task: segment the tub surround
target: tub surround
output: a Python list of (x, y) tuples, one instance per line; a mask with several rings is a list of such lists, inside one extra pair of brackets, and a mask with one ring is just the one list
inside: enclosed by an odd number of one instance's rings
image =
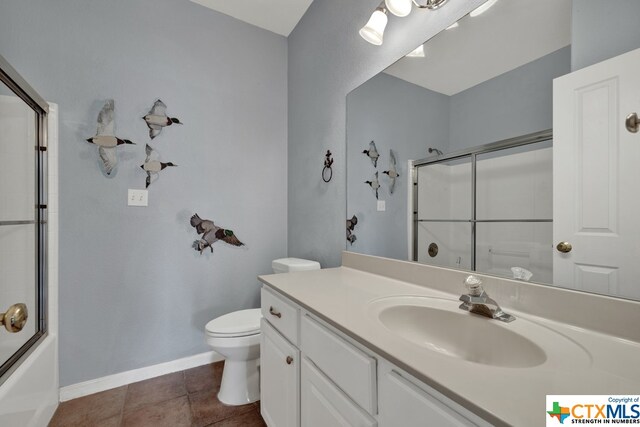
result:
[[(515, 322), (501, 326), (531, 339), (542, 347), (547, 354), (547, 359), (539, 365), (530, 367), (501, 367), (475, 363), (429, 350), (400, 337), (375, 320), (374, 300), (394, 296), (418, 296), (456, 301), (464, 291), (463, 280), (469, 273), (377, 257), (344, 252), (341, 267), (321, 270), (258, 277), (268, 287), (290, 299), (348, 336), (491, 423), (501, 425), (539, 425), (544, 418), (545, 394), (634, 394), (640, 387), (640, 367), (636, 364), (640, 354), (640, 302), (620, 299), (481, 275), (486, 292), (499, 303), (505, 311), (516, 316)], [(553, 337), (560, 339), (555, 346)], [(552, 338), (545, 343), (545, 335)]]

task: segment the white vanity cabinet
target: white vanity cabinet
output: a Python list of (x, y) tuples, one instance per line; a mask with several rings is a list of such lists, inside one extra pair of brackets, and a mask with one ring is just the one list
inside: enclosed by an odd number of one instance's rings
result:
[(263, 288), (261, 292), (261, 308), (262, 314), (261, 329), (260, 376), (261, 400), (261, 414), (269, 427), (296, 427), (300, 425), (300, 352), (297, 347), (298, 339), (299, 309), (296, 305), (271, 291)]
[(398, 368), (347, 336), (267, 287), (263, 287), (262, 292), (261, 387), (261, 414), (269, 427), (325, 427), (329, 426), (388, 427), (435, 426), (439, 427), (460, 426), (489, 426), (489, 424)]
[(303, 356), (301, 378), (301, 426), (306, 427), (348, 426), (369, 427), (377, 426), (376, 420), (368, 415), (364, 410), (357, 405), (326, 376), (307, 358)]
[(379, 368), (379, 423), (380, 427), (405, 426), (462, 427), (477, 426), (490, 426), (490, 424), (471, 413), (459, 405), (443, 396), (431, 388), (413, 378), (409, 374), (384, 361)]

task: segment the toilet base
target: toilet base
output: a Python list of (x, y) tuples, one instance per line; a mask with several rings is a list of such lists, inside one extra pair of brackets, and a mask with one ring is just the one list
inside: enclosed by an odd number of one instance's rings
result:
[(218, 398), (222, 403), (233, 406), (249, 404), (259, 400), (260, 396), (259, 383), (259, 359), (245, 361), (229, 360), (225, 360), (220, 390), (218, 394)]

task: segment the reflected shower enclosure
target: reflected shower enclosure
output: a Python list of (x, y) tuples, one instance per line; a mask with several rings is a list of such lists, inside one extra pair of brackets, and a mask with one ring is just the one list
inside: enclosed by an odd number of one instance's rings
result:
[(466, 151), (415, 161), (413, 202), (414, 210), (412, 260), (438, 266), (459, 268), (513, 278), (521, 278), (523, 269), (533, 273), (528, 279), (548, 283), (552, 281), (553, 250), (552, 233), (552, 150), (550, 132), (543, 132), (477, 147)]

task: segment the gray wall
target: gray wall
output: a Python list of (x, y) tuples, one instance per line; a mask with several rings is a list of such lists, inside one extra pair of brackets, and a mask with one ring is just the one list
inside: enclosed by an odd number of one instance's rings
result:
[(577, 70), (640, 47), (640, 3), (636, 0), (573, 0), (573, 9), (572, 37), (573, 45), (572, 70)]
[(450, 140), (446, 151), (451, 152), (547, 129), (552, 128), (552, 106), (553, 100), (552, 83), (554, 78), (570, 73), (571, 47), (568, 46), (452, 96), (450, 104)]
[[(407, 160), (428, 157), (427, 147), (444, 149), (449, 137), (449, 97), (413, 84), (384, 73), (380, 73), (351, 92), (347, 98), (347, 216), (357, 215), (359, 221), (354, 232), (358, 240), (347, 249), (357, 252), (399, 259), (408, 259), (407, 240)], [(400, 176), (396, 181), (393, 195), (389, 190), (390, 179), (382, 172), (389, 169), (390, 148), (394, 151)], [(377, 212), (375, 194), (364, 182), (373, 178), (376, 170), (379, 172), (379, 199), (386, 201), (386, 211)], [(380, 156), (375, 170), (371, 161), (362, 151), (368, 149), (370, 140), (374, 140)]]
[[(212, 318), (237, 309), (259, 306), (257, 275), (270, 272), (270, 260), (287, 254), (287, 94), (287, 39), (243, 23), (184, 0), (127, 0), (105, 1), (67, 0), (2, 1), (0, 5), (0, 52), (45, 99), (60, 105), (60, 375), (62, 386), (208, 351), (204, 338), (204, 325)], [(151, 143), (165, 161), (177, 163), (179, 167), (165, 170), (149, 190), (149, 208), (126, 207), (127, 188), (144, 188), (145, 175), (139, 167), (145, 157), (144, 148), (149, 139), (146, 126), (141, 119), (158, 96), (167, 104), (170, 112), (186, 124), (167, 128)], [(83, 140), (95, 134), (96, 117), (106, 98), (115, 98), (117, 135), (131, 139), (138, 145), (118, 148), (120, 165), (114, 177), (106, 178), (98, 169), (96, 148)], [(238, 248), (216, 242), (213, 253), (199, 254), (190, 247), (197, 236), (188, 219), (195, 212), (235, 231), (246, 247)]]
[[(288, 201), (289, 223), (289, 255), (318, 260), (325, 267), (341, 265), (341, 252), (345, 247), (345, 178), (346, 94), (385, 68), (419, 44), (434, 35), (485, 1), (469, 0), (450, 2), (444, 7), (432, 12), (419, 9), (406, 18), (390, 17), (382, 46), (376, 47), (365, 42), (358, 34), (358, 30), (364, 25), (379, 2), (375, 0), (358, 1), (316, 0), (289, 37), (288, 55), (289, 59), (289, 131), (288, 138), (289, 190)], [(321, 180), (323, 157), (328, 148), (334, 153), (334, 177), (328, 185)]]

